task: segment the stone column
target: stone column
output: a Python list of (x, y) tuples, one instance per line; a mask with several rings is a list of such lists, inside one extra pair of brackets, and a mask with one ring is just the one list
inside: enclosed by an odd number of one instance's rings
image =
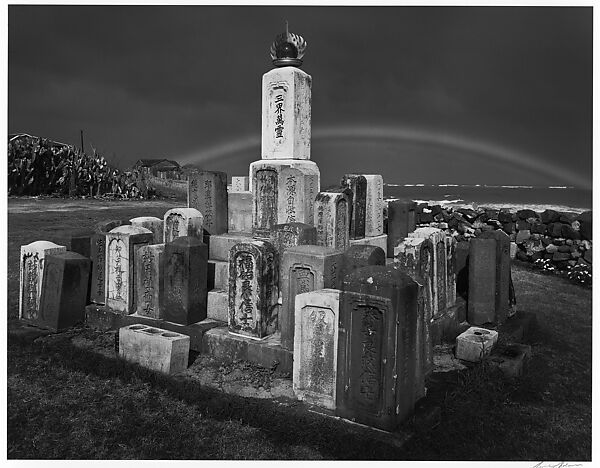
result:
[(161, 305), (163, 298), (164, 262), (164, 258), (165, 244), (143, 245), (137, 250), (135, 259), (136, 279), (135, 292), (136, 314), (153, 318), (162, 318), (161, 309)]
[(445, 237), (446, 256), (447, 268), (446, 266), (447, 281), (446, 292), (447, 308), (453, 307), (456, 303), (456, 290), (457, 292), (456, 283), (455, 254), (457, 241), (455, 237), (447, 235)]
[(164, 220), (156, 217), (148, 216), (143, 217), (137, 217), (130, 219), (131, 226), (141, 227), (150, 230), (153, 234), (153, 244), (159, 244), (163, 242), (164, 228)]
[(495, 283), (496, 295), (496, 301), (495, 305), (496, 313), (496, 321), (501, 324), (506, 320), (511, 310), (509, 294), (510, 283), (511, 279), (510, 238), (506, 233), (500, 230), (495, 230), (483, 232), (477, 237), (483, 239), (496, 239), (496, 256), (495, 260), (496, 270), (496, 279)]
[(165, 243), (171, 242), (179, 237), (189, 236), (194, 237), (202, 241), (203, 239), (203, 215), (196, 208), (175, 208), (166, 212), (164, 216), (164, 233), (163, 238)]
[(353, 174), (347, 174), (342, 177), (341, 184), (342, 187), (350, 189), (352, 193), (352, 216), (350, 226), (350, 239), (361, 239), (365, 237), (365, 226), (367, 195), (367, 180), (363, 175)]
[(387, 254), (389, 258), (394, 258), (396, 254), (394, 249), (408, 236), (408, 234), (415, 230), (416, 225), (415, 218), (416, 203), (409, 200), (393, 200), (388, 203), (387, 241), (388, 245)]
[(365, 224), (365, 237), (372, 237), (381, 236), (383, 233), (383, 210), (384, 206), (383, 195), (383, 177), (380, 175), (364, 175), (367, 182), (366, 207)]
[(317, 195), (315, 203), (314, 220), (314, 224), (317, 230), (317, 244), (324, 246), (344, 249), (349, 246), (349, 235), (351, 215), (351, 194), (347, 191), (341, 190), (338, 192), (321, 192)]
[(468, 302), (467, 319), (470, 325), (480, 325), (496, 322), (496, 274), (497, 270), (496, 263), (496, 248), (497, 241), (492, 238), (488, 239), (484, 238), (472, 238), (469, 243), (469, 281)]
[(228, 224), (228, 207), (227, 174), (224, 172), (208, 171), (194, 171), (189, 174), (188, 187), (188, 207), (198, 210), (203, 216), (203, 227), (210, 235), (219, 234), (227, 232)]

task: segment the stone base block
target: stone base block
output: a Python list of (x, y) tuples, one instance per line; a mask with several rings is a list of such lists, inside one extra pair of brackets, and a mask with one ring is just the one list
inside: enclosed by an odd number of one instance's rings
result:
[(208, 279), (208, 290), (217, 289), (228, 289), (229, 273), (229, 261), (209, 260), (208, 263), (208, 269), (207, 273)]
[(246, 242), (252, 239), (249, 234), (241, 233), (227, 233), (225, 234), (213, 235), (210, 237), (209, 252), (209, 260), (222, 261), (229, 262), (229, 250), (235, 245), (241, 242)]
[(236, 335), (233, 335), (228, 332), (227, 327), (218, 327), (208, 331), (204, 334), (202, 353), (211, 355), (217, 358), (229, 361), (242, 360), (246, 360), (254, 363), (266, 368), (275, 368), (280, 372), (292, 372), (293, 364), (293, 355), (292, 351), (286, 350), (281, 347), (279, 332), (259, 341)]
[(477, 327), (471, 327), (456, 338), (456, 357), (462, 360), (472, 362), (478, 362), (489, 355), (498, 338), (498, 332), (493, 330), (489, 330)]
[(235, 232), (252, 233), (252, 191), (240, 191), (238, 192), (230, 192), (228, 195), (228, 230), (230, 233)]
[(520, 344), (511, 344), (496, 352), (494, 352), (488, 359), (489, 362), (497, 366), (503, 373), (506, 377), (511, 378), (518, 377), (522, 375), (527, 362), (531, 355), (531, 346)]
[(227, 323), (228, 321), (228, 294), (227, 290), (223, 289), (214, 289), (208, 292), (207, 315), (208, 318), (221, 321)]
[(208, 318), (202, 321), (189, 325), (184, 325), (134, 314), (128, 315), (123, 315), (113, 310), (106, 306), (91, 304), (86, 307), (85, 313), (87, 326), (101, 331), (116, 330), (125, 326), (136, 324), (142, 324), (183, 334), (190, 337), (190, 349), (196, 352), (200, 352), (202, 348), (202, 339), (205, 332), (210, 329), (222, 325), (222, 322), (217, 321)]
[(149, 369), (167, 374), (174, 374), (187, 370), (190, 346), (190, 338), (182, 334), (142, 324), (134, 324), (119, 329), (119, 357)]
[(361, 239), (349, 239), (349, 246), (358, 245), (369, 245), (379, 247), (383, 249), (387, 258), (387, 234), (382, 234), (382, 235), (370, 237), (365, 237)]

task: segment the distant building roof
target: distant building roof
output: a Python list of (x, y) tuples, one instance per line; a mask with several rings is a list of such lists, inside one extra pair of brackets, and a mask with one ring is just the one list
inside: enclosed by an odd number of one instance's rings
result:
[(139, 167), (153, 167), (160, 164), (163, 166), (171, 166), (175, 167), (180, 168), (179, 163), (175, 161), (166, 159), (139, 159), (134, 166)]

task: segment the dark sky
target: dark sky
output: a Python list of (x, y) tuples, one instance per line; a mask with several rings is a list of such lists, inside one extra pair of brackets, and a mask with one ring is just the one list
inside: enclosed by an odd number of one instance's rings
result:
[(10, 5), (9, 10), (9, 133), (24, 132), (79, 145), (79, 129), (84, 129), (87, 152), (91, 144), (123, 169), (140, 158), (166, 157), (235, 175), (247, 174), (249, 163), (260, 158), (261, 76), (272, 67), (267, 51), (288, 18), (291, 31), (303, 35), (309, 44), (302, 69), (312, 75), (312, 159), (319, 165), (325, 184), (350, 171), (383, 174), (387, 183), (437, 183), (562, 185), (591, 187), (592, 143), (592, 8), (538, 7), (372, 7), (32, 6)]

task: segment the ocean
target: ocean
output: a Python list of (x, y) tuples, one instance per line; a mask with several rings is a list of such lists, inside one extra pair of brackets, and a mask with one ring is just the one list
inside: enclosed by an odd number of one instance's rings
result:
[(521, 186), (434, 184), (384, 184), (384, 199), (403, 198), (411, 199), (420, 203), (425, 201), (431, 205), (438, 204), (455, 207), (472, 206), (486, 207), (498, 209), (505, 207), (513, 209), (531, 209), (539, 212), (549, 209), (578, 213), (592, 209), (592, 191), (569, 186)]

